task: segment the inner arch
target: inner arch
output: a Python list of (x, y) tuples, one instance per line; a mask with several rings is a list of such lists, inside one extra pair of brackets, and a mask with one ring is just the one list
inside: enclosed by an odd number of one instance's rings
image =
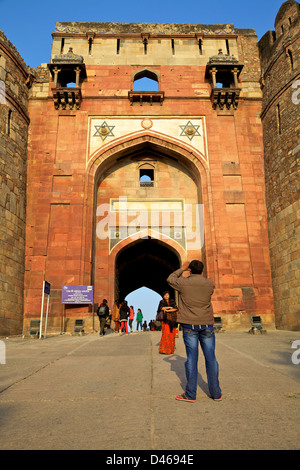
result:
[(180, 261), (179, 256), (167, 245), (156, 239), (148, 238), (138, 240), (122, 250), (118, 255), (116, 259), (116, 289), (115, 296), (120, 300), (124, 299), (131, 292), (144, 286), (162, 295), (164, 290), (170, 290), (174, 299), (174, 293), (166, 281), (167, 277), (174, 271), (180, 267)]

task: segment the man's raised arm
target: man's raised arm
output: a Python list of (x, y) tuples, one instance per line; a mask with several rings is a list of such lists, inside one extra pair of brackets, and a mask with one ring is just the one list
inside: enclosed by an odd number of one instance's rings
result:
[(169, 276), (167, 279), (168, 284), (173, 288), (177, 290), (179, 290), (180, 284), (180, 279), (183, 273), (185, 273), (190, 274), (189, 263), (188, 261), (184, 263), (183, 263), (182, 267), (178, 269), (171, 274)]

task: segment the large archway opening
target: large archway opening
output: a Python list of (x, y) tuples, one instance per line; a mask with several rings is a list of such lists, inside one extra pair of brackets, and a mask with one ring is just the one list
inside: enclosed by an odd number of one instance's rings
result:
[(133, 329), (136, 330), (136, 316), (138, 308), (140, 308), (142, 312), (143, 316), (143, 322), (146, 321), (148, 328), (150, 322), (156, 318), (157, 310), (159, 303), (161, 299), (161, 295), (149, 288), (144, 286), (128, 294), (125, 299), (127, 301), (128, 305), (133, 307), (135, 315), (133, 325)]
[[(161, 295), (164, 290), (170, 290), (166, 280), (170, 273), (177, 269), (185, 259), (205, 259), (205, 246), (199, 243), (200, 226), (196, 216), (198, 206), (208, 207), (206, 191), (202, 191), (201, 177), (205, 180), (206, 174), (201, 165), (197, 166), (197, 162), (191, 153), (187, 153), (183, 147), (181, 153), (167, 148), (168, 141), (156, 141), (152, 135), (134, 144), (130, 140), (130, 145), (121, 151), (113, 153), (98, 166), (94, 176), (94, 194), (95, 198), (94, 213), (94, 237), (92, 249), (92, 278), (96, 298), (108, 298), (111, 305), (117, 300), (125, 299), (132, 292), (143, 287), (151, 289)], [(149, 176), (149, 181), (144, 181), (144, 175)], [(176, 300), (175, 293), (171, 292), (172, 297)], [(209, 237), (211, 233), (207, 228)]]
[(121, 300), (125, 299), (128, 294), (142, 287), (146, 287), (162, 295), (164, 290), (170, 290), (174, 299), (175, 294), (167, 282), (167, 277), (174, 271), (180, 267), (180, 262), (179, 255), (174, 252), (169, 246), (159, 240), (148, 238), (138, 240), (121, 250), (116, 259), (115, 274), (115, 298)]

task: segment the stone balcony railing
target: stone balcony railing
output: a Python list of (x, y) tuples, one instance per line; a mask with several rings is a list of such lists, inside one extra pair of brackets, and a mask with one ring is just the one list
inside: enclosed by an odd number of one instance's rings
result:
[(214, 110), (218, 108), (222, 110), (225, 108), (230, 110), (231, 106), (235, 111), (238, 106), (241, 89), (239, 88), (228, 88), (212, 88), (211, 96), (212, 106)]
[(162, 105), (164, 98), (164, 92), (162, 91), (129, 91), (128, 93), (128, 97), (130, 101), (131, 106), (134, 102), (138, 102), (141, 107), (144, 103), (148, 103), (151, 105), (154, 103), (158, 103)]
[(56, 109), (80, 109), (82, 98), (81, 89), (78, 87), (70, 88), (72, 87), (53, 87), (52, 92), (54, 101), (54, 105)]

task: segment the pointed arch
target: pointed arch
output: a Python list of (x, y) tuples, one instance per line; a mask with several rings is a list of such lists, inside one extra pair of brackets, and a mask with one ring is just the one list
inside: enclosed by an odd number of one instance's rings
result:
[(195, 175), (201, 175), (201, 178), (206, 178), (208, 171), (208, 162), (205, 156), (194, 147), (175, 138), (158, 132), (147, 129), (118, 138), (96, 150), (90, 157), (87, 166), (87, 175), (95, 176), (97, 172), (104, 171), (116, 162), (130, 153), (139, 151), (146, 147), (150, 147), (159, 152), (169, 156), (187, 164)]
[[(111, 287), (112, 281), (112, 274), (115, 270), (113, 253), (109, 255), (108, 265), (94, 265), (95, 261), (96, 240), (95, 236), (96, 228), (97, 190), (100, 179), (105, 172), (124, 159), (132, 155), (139, 155), (145, 151), (150, 151), (164, 158), (169, 158), (177, 161), (191, 176), (197, 185), (199, 196), (198, 202), (204, 205), (204, 230), (205, 246), (203, 250), (208, 275), (218, 281), (215, 276), (217, 272), (216, 259), (216, 245), (214, 229), (214, 221), (212, 199), (212, 195), (208, 165), (204, 155), (195, 148), (175, 138), (161, 134), (147, 129), (115, 140), (109, 143), (95, 151), (87, 164), (85, 181), (83, 225), (85, 229), (82, 247), (82, 263), (84, 267), (82, 270), (87, 279), (93, 279), (101, 272), (107, 278), (107, 282)], [(180, 249), (175, 241), (168, 241), (168, 245), (171, 249), (174, 242), (174, 249), (180, 252), (181, 259), (184, 260), (184, 253)], [(114, 297), (114, 293), (110, 291), (110, 299)], [(125, 247), (127, 242), (122, 241)], [(205, 251), (208, 245), (209, 250)], [(81, 282), (84, 284), (84, 277)]]
[(286, 51), (286, 55), (289, 59), (290, 63), (290, 68), (292, 72), (294, 69), (294, 65), (293, 54), (290, 48), (289, 47)]
[(132, 73), (131, 78), (131, 82), (133, 85), (134, 81), (138, 80), (142, 78), (148, 78), (157, 82), (160, 83), (160, 77), (161, 79), (160, 73), (156, 71), (153, 69), (146, 67), (143, 68), (138, 70)]
[[(160, 294), (165, 290), (170, 288), (167, 283), (166, 279), (172, 272), (180, 267), (182, 262), (186, 260), (186, 254), (180, 245), (170, 239), (163, 240), (160, 234), (150, 230), (144, 230), (127, 239), (123, 240), (111, 253), (111, 262), (115, 268), (115, 298), (124, 298), (133, 290), (145, 286)], [(139, 272), (138, 276), (132, 274)]]
[(167, 247), (178, 257), (179, 261), (186, 261), (186, 252), (182, 246), (174, 240), (171, 239), (154, 230), (150, 229), (145, 229), (132, 235), (119, 242), (111, 251), (110, 255), (115, 259), (122, 250), (133, 244), (138, 240), (147, 239), (151, 239), (156, 240)]

